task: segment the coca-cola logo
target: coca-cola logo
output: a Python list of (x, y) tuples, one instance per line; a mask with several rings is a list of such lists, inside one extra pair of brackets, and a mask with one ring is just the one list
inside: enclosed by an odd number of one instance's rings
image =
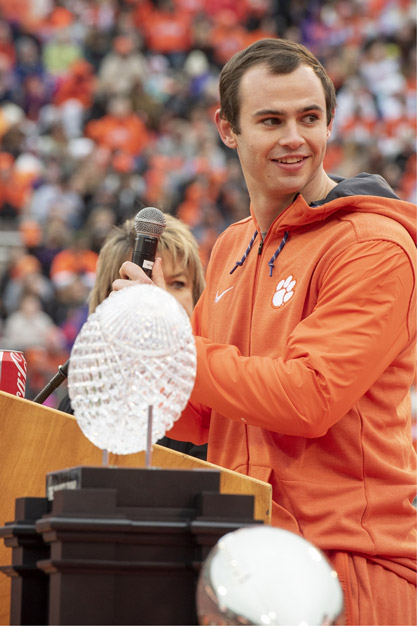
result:
[(19, 363), (23, 364), (25, 373), (26, 371), (27, 365), (22, 353), (20, 352), (10, 352), (10, 356), (16, 365)]
[(16, 396), (24, 398), (25, 396), (26, 374), (27, 365), (22, 353), (10, 352), (10, 358), (14, 363), (16, 367), (18, 372), (17, 381), (17, 389)]

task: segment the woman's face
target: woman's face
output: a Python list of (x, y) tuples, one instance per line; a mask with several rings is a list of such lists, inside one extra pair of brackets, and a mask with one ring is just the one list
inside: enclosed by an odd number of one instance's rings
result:
[(171, 293), (183, 306), (190, 318), (194, 308), (193, 295), (193, 287), (191, 279), (187, 271), (182, 266), (181, 259), (177, 259), (175, 265), (170, 253), (166, 251), (160, 253), (162, 260), (162, 265), (167, 291)]

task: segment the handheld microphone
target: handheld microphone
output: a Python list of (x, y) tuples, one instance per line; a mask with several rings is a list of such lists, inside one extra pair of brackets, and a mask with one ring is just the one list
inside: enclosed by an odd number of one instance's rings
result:
[(165, 215), (159, 209), (152, 207), (146, 207), (139, 211), (136, 216), (134, 225), (136, 233), (135, 243), (132, 258), (132, 262), (138, 265), (145, 273), (150, 278), (155, 260), (159, 239), (166, 225)]

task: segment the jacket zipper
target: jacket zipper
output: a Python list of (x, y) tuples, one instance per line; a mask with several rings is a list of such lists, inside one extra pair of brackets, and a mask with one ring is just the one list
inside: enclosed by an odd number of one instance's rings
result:
[(263, 247), (264, 241), (264, 239), (262, 238), (258, 247), (258, 255), (261, 255)]

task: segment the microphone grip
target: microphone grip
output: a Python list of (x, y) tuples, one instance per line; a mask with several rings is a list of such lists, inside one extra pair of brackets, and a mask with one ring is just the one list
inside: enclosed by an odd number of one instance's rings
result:
[(135, 244), (132, 256), (132, 262), (139, 266), (145, 273), (149, 277), (151, 278), (153, 266), (154, 265), (159, 238), (143, 234), (138, 234), (135, 240)]
[(70, 359), (68, 359), (63, 365), (58, 367), (58, 372), (51, 380), (36, 396), (33, 401), (37, 403), (42, 404), (51, 394), (54, 390), (58, 388), (63, 381), (67, 378)]

